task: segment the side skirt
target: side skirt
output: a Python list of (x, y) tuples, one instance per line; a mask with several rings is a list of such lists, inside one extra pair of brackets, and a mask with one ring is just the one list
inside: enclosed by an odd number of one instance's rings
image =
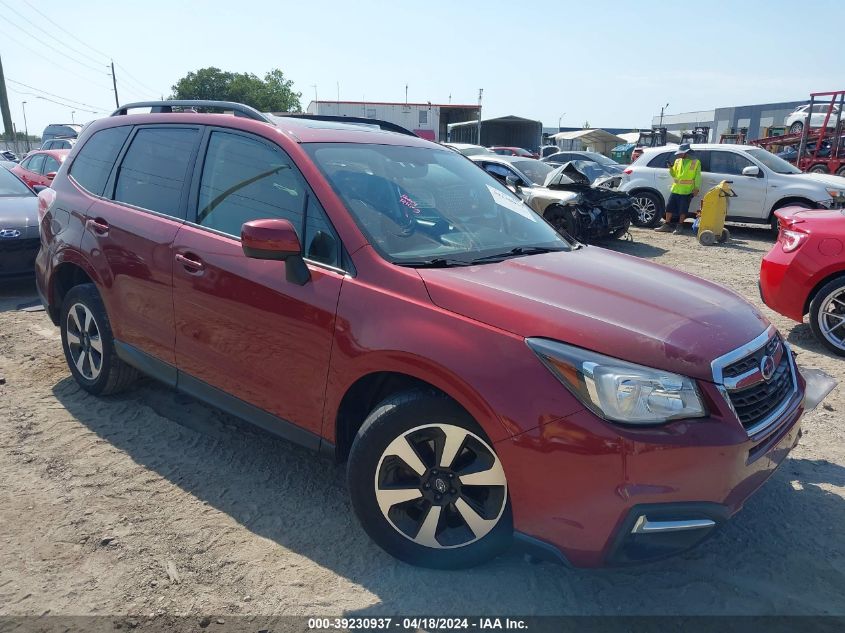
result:
[(180, 371), (175, 367), (125, 343), (115, 340), (117, 356), (143, 373), (169, 386), (196, 398), (227, 413), (259, 427), (272, 434), (333, 458), (335, 451), (334, 445), (321, 438), (320, 436), (231, 395), (220, 389)]

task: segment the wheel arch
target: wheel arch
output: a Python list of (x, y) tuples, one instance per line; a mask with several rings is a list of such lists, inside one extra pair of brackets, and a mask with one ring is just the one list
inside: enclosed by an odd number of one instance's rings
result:
[(98, 277), (94, 271), (84, 259), (71, 256), (64, 256), (54, 266), (50, 277), (49, 286), (46, 294), (48, 302), (48, 314), (54, 324), (58, 325), (59, 315), (63, 299), (69, 290), (75, 286), (87, 283), (98, 285)]
[[(334, 424), (335, 458), (338, 463), (346, 461), (353, 442), (359, 430), (367, 417), (380, 402), (393, 395), (415, 389), (429, 390), (433, 396), (445, 397), (452, 401), (484, 428), (478, 406), (467, 403), (465, 397), (455, 394), (453, 389), (443, 388), (408, 372), (395, 370), (374, 371), (361, 376), (346, 388), (334, 414), (329, 421)], [(485, 438), (492, 444), (496, 438)], [(485, 418), (490, 419), (491, 411)]]
[(831, 271), (827, 271), (813, 286), (811, 290), (808, 294), (804, 302), (802, 315), (805, 315), (809, 313), (810, 305), (822, 287), (834, 279), (841, 277), (845, 278), (845, 269), (841, 268), (836, 269)]
[(800, 196), (787, 196), (776, 201), (771, 208), (768, 216), (770, 221), (774, 216), (775, 211), (790, 205), (799, 203), (808, 205), (812, 208), (817, 208), (818, 205), (808, 198)]

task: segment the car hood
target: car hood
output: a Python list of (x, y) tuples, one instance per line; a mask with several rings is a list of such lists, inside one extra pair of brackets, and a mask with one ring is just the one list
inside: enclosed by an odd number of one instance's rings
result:
[(38, 198), (34, 196), (28, 196), (24, 197), (0, 197), (0, 230), (7, 229), (15, 229), (23, 231), (21, 237), (25, 237), (27, 233), (34, 231), (36, 237), (38, 234)]
[(458, 268), (419, 270), (433, 302), (444, 309), (524, 337), (543, 337), (557, 340), (622, 359), (704, 380), (712, 380), (710, 361), (758, 337), (768, 326), (768, 322), (756, 308), (734, 293), (714, 283), (637, 258), (589, 246), (574, 251), (513, 258), (500, 263)]
[(836, 188), (845, 190), (845, 177), (815, 173), (806, 173), (801, 175), (802, 178), (822, 184), (830, 188)]

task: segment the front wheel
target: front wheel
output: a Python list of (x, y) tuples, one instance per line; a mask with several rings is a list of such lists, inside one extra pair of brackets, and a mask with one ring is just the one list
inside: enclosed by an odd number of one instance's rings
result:
[(644, 191), (632, 194), (633, 200), (633, 204), (636, 214), (633, 220), (633, 225), (640, 227), (655, 227), (659, 222), (663, 213), (663, 203), (656, 194)]
[(811, 167), (807, 172), (812, 173), (829, 174), (829, 170), (826, 165), (818, 164)]
[(810, 324), (815, 337), (828, 349), (839, 356), (845, 356), (845, 277), (839, 277), (828, 282), (817, 292), (810, 305)]
[(137, 376), (136, 370), (122, 361), (116, 354), (112, 331), (101, 297), (93, 284), (82, 284), (71, 288), (64, 298), (61, 309), (60, 326), (62, 345), (68, 366), (77, 383), (88, 392), (98, 395), (108, 395), (121, 391), (134, 381)]
[(799, 133), (803, 130), (803, 123), (799, 121), (798, 121), (796, 122), (795, 122), (790, 126), (789, 131), (794, 134)]
[(417, 390), (393, 396), (381, 403), (368, 417), (354, 440), (349, 456), (348, 479), (352, 505), (364, 529), (377, 544), (394, 557), (411, 564), (442, 569), (453, 569), (473, 566), (491, 559), (509, 546), (513, 532), (506, 477), (496, 452), (474, 420), (453, 401), (425, 390)]
[(574, 239), (579, 239), (577, 227), (577, 222), (573, 211), (561, 206), (552, 206), (545, 211), (544, 217), (555, 229), (559, 233), (565, 236), (568, 236)]

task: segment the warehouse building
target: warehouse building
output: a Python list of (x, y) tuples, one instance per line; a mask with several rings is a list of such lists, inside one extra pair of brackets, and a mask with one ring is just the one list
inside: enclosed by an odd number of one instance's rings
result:
[(306, 111), (311, 114), (335, 116), (344, 116), (384, 120), (401, 126), (416, 133), (420, 137), (439, 142), (447, 139), (449, 124), (478, 120), (481, 106), (475, 105), (465, 105), (418, 103), (375, 102), (363, 101), (311, 101)]
[(482, 120), (481, 125), (481, 137), (479, 142), (477, 121), (450, 125), (448, 140), (454, 143), (461, 143), (480, 144), (486, 147), (495, 146), (518, 147), (537, 152), (542, 142), (542, 135), (543, 127), (542, 122), (511, 115), (497, 118)]
[[(722, 134), (737, 132), (743, 128), (747, 128), (747, 140), (762, 138), (766, 135), (767, 129), (774, 126), (783, 126), (785, 118), (798, 107), (806, 104), (808, 100), (775, 103), (718, 108), (711, 110), (673, 114), (664, 114), (662, 122), (668, 131), (678, 133), (690, 130), (697, 126), (705, 126), (710, 128), (710, 142), (718, 142)], [(654, 127), (660, 125), (661, 116), (656, 116), (651, 120)]]

